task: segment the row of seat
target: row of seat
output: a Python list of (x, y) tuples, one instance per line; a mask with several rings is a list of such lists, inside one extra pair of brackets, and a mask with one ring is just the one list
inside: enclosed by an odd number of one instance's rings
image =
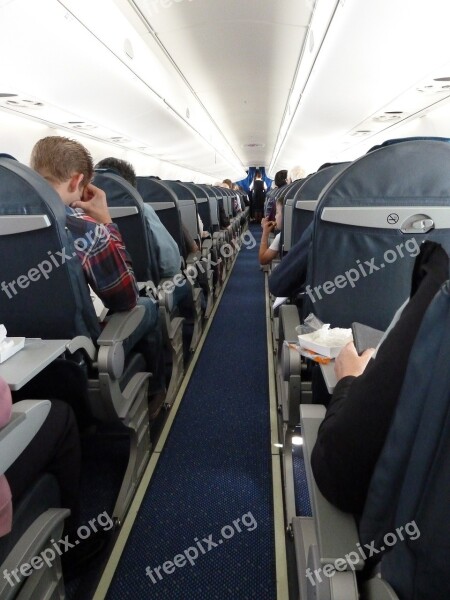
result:
[[(323, 396), (312, 395), (311, 374), (320, 367), (299, 355), (296, 329), (308, 314), (313, 313), (323, 322), (335, 327), (350, 327), (354, 321), (385, 331), (396, 311), (410, 295), (413, 266), (421, 245), (426, 240), (438, 242), (450, 255), (450, 143), (446, 138), (407, 138), (389, 141), (353, 162), (328, 165), (305, 179), (275, 191), (272, 195), (284, 198), (281, 263), (272, 269), (282, 269), (285, 261), (292, 261), (292, 253), (298, 252), (299, 242), (306, 230), (307, 267), (301, 290), (277, 311), (272, 311), (272, 326), (275, 343), (274, 369), (276, 374), (279, 415), (279, 432), (283, 440), (284, 486), (286, 525), (294, 540), (300, 598), (367, 598), (375, 600), (412, 598), (403, 591), (413, 589), (414, 560), (406, 544), (400, 545), (383, 559), (381, 571), (388, 579), (370, 576), (363, 589), (358, 587), (355, 569), (360, 572), (365, 562), (360, 554), (353, 567), (348, 563), (337, 568), (339, 560), (356, 551), (360, 540), (354, 519), (329, 504), (317, 488), (309, 462), (317, 431), (325, 413), (325, 408), (310, 403), (322, 402)], [(312, 516), (306, 516), (299, 507), (300, 487), (306, 483), (295, 480), (294, 465), (300, 452), (292, 442), (301, 435)], [(403, 490), (394, 500), (397, 504), (397, 526), (408, 496)], [(393, 463), (390, 484), (401, 487)], [(434, 369), (444, 386), (448, 378), (445, 371)], [(406, 407), (399, 404), (404, 423), (409, 424)], [(429, 455), (430, 464), (443, 458), (424, 449)], [(416, 400), (430, 405), (430, 398), (424, 394)], [(415, 463), (408, 463), (408, 476), (413, 476)], [(391, 459), (387, 449), (382, 456), (387, 465)], [(436, 337), (443, 327), (433, 321)], [(376, 529), (368, 516), (367, 531)], [(392, 427), (389, 439), (401, 434)], [(368, 503), (374, 515), (373, 505), (377, 500), (372, 498)], [(325, 566), (333, 575), (324, 577)], [(425, 487), (418, 495), (425, 499)], [(322, 578), (310, 576), (316, 570)], [(399, 575), (391, 576), (396, 567)], [(430, 598), (444, 597), (430, 594)], [(427, 414), (427, 423), (433, 418)]]
[[(136, 350), (125, 356), (124, 346), (143, 318), (144, 308), (138, 305), (130, 311), (111, 315), (101, 330), (79, 260), (75, 259), (74, 240), (67, 229), (65, 208), (56, 193), (41, 176), (11, 157), (0, 156), (0, 252), (4, 258), (1, 269), (0, 322), (5, 324), (9, 336), (66, 340), (64, 354), (36, 378), (44, 383), (43, 390), (48, 391), (49, 378), (59, 371), (63, 379), (70, 372), (77, 383), (80, 403), (85, 402), (93, 419), (104, 427), (129, 435), (130, 447), (128, 465), (112, 514), (117, 524), (122, 522), (147, 463), (152, 449), (148, 408), (148, 385), (150, 377), (142, 351)], [(137, 190), (114, 171), (98, 170), (93, 184), (105, 190), (111, 216), (118, 226), (133, 263), (133, 267), (142, 295), (151, 296), (158, 305), (170, 370), (166, 404), (172, 405), (189, 359), (183, 349), (183, 333), (189, 335), (188, 348), (192, 354), (200, 340), (205, 318), (209, 317), (239, 246), (239, 239), (247, 225), (248, 214), (243, 195), (220, 188), (140, 177)], [(191, 282), (194, 307), (191, 326), (186, 332), (185, 323), (173, 303), (171, 286), (160, 280), (152, 246), (152, 238), (143, 213), (144, 202), (150, 203), (178, 245), (183, 262), (179, 274)], [(67, 511), (51, 511), (42, 515), (43, 507), (55, 507), (54, 480), (50, 479), (42, 489), (42, 482), (26, 497), (26, 504), (34, 504), (32, 514), (39, 519), (4, 562), (9, 568), (20, 556), (19, 565), (26, 562), (59, 535)], [(27, 580), (23, 597), (18, 595), (20, 586), (9, 587), (7, 580), (0, 582), (0, 598), (27, 597), (64, 598), (60, 566), (57, 559), (52, 568), (34, 572)], [(184, 248), (183, 227), (187, 229), (201, 249), (196, 254)], [(231, 224), (222, 231), (220, 227), (220, 209), (224, 212)], [(209, 239), (202, 240), (198, 224), (199, 215)], [(201, 295), (206, 294), (206, 310), (202, 310)], [(21, 391), (22, 397), (27, 395), (26, 385)]]

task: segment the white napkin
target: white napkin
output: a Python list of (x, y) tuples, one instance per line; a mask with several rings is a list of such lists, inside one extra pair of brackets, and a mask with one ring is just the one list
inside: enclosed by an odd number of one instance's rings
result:
[(14, 345), (14, 340), (8, 340), (7, 337), (7, 331), (4, 325), (0, 323), (0, 351), (8, 348)]

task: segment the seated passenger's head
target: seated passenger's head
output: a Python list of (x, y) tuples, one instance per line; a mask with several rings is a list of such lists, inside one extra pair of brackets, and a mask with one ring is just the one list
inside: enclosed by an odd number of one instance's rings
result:
[(227, 183), (225, 182), (217, 182), (215, 185), (215, 187), (220, 187), (229, 189), (229, 187)]
[(134, 187), (136, 187), (136, 174), (133, 166), (129, 162), (113, 157), (108, 157), (101, 160), (95, 165), (95, 169), (110, 169), (116, 172), (126, 180)]
[(230, 179), (224, 179), (223, 182), (223, 184), (226, 184), (229, 189), (233, 189), (233, 184)]
[(294, 166), (289, 170), (288, 175), (288, 179), (291, 183), (300, 179), (301, 179), (305, 178), (306, 174), (305, 170), (300, 166)]
[(282, 228), (283, 207), (284, 201), (284, 197), (282, 197), (277, 200), (276, 205), (276, 216), (275, 214), (276, 227), (280, 232)]
[(59, 136), (49, 136), (38, 141), (33, 148), (30, 161), (31, 167), (47, 180), (58, 193), (65, 204), (69, 205), (73, 202), (82, 199), (85, 187), (90, 183), (93, 175), (93, 161), (89, 152), (80, 142)]
[(281, 170), (276, 173), (274, 180), (275, 186), (279, 188), (287, 184), (287, 177), (288, 173), (287, 170)]

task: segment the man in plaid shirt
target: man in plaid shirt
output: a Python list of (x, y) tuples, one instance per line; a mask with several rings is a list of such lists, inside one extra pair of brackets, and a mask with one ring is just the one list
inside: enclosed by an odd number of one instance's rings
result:
[(93, 162), (90, 153), (79, 142), (58, 136), (51, 136), (42, 139), (34, 146), (31, 157), (31, 166), (46, 179), (59, 195), (66, 207), (67, 219), (66, 223), (75, 240), (74, 246), (82, 265), (86, 280), (108, 309), (112, 311), (124, 311), (132, 309), (137, 304), (143, 305), (146, 311), (145, 316), (134, 333), (124, 343), (125, 354), (139, 342), (139, 349), (146, 354), (148, 366), (154, 375), (152, 382), (153, 392), (163, 393), (165, 387), (162, 339), (157, 306), (148, 298), (139, 298), (139, 293), (130, 258), (123, 243), (118, 227), (112, 221), (104, 192), (90, 183), (93, 175)]

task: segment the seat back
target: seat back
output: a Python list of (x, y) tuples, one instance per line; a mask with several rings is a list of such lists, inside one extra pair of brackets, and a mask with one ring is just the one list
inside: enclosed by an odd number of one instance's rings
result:
[(182, 223), (194, 240), (199, 242), (200, 238), (199, 229), (197, 210), (195, 195), (190, 189), (178, 181), (164, 180), (164, 184), (174, 193), (177, 199)]
[(205, 190), (201, 186), (191, 183), (184, 183), (183, 181), (183, 186), (189, 189), (194, 195), (196, 203), (198, 215), (199, 215), (203, 223), (204, 230), (212, 234), (213, 232), (212, 222), (211, 215), (209, 197)]
[(176, 242), (179, 248), (180, 255), (186, 258), (186, 250), (182, 230), (182, 222), (177, 197), (171, 189), (163, 182), (150, 177), (137, 176), (137, 189), (144, 203), (149, 203), (153, 207), (162, 223)]
[(450, 579), (447, 574), (450, 560), (450, 522), (448, 518), (448, 498), (450, 494), (450, 381), (448, 366), (450, 347), (450, 281), (446, 281), (428, 308), (412, 349), (401, 393), (387, 437), (373, 474), (360, 526), (361, 544), (376, 542), (374, 548), (387, 548), (381, 562), (381, 575), (394, 589), (401, 600), (418, 600), (424, 598), (450, 598)]
[(66, 210), (58, 195), (42, 177), (26, 166), (10, 158), (0, 158), (0, 253), (3, 258), (1, 268), (0, 322), (4, 323), (10, 336), (22, 336), (51, 339), (70, 339), (78, 335), (84, 335), (96, 341), (100, 330), (79, 259), (76, 255), (74, 244), (90, 244), (84, 239), (74, 240), (66, 225)]
[(219, 210), (218, 203), (218, 197), (213, 187), (206, 185), (197, 185), (198, 188), (204, 191), (208, 199), (210, 217), (212, 232), (216, 232), (220, 230)]
[(341, 327), (349, 327), (354, 320), (382, 330), (386, 329), (396, 309), (408, 297), (413, 264), (421, 243), (427, 239), (439, 243), (450, 252), (450, 144), (432, 140), (414, 140), (383, 147), (358, 159), (336, 176), (323, 190), (315, 213), (313, 239), (309, 256), (304, 315), (313, 312), (324, 322)]
[(110, 213), (113, 220), (118, 226), (125, 245), (132, 259), (135, 278), (140, 282), (152, 281), (157, 286), (160, 280), (158, 266), (152, 232), (144, 216), (144, 204), (142, 198), (135, 188), (119, 175), (107, 169), (100, 169), (96, 171), (93, 183), (105, 192)]
[(289, 251), (292, 246), (300, 239), (303, 233), (313, 220), (315, 209), (317, 205), (317, 201), (323, 189), (332, 179), (335, 176), (352, 163), (340, 163), (321, 169), (317, 172), (302, 180), (294, 192), (287, 200), (285, 206), (285, 219), (286, 225), (284, 228), (284, 250)]
[(219, 211), (221, 207), (224, 211), (226, 216), (229, 217), (228, 208), (228, 203), (225, 196), (224, 189), (224, 188), (213, 186), (212, 188), (214, 192), (216, 195), (217, 200), (219, 209)]
[(279, 198), (283, 198), (283, 213), (280, 243), (280, 248), (285, 252), (289, 251), (284, 249), (285, 245), (285, 226), (291, 227), (289, 219), (292, 219), (292, 211), (286, 211), (286, 207), (291, 204), (293, 199), (303, 180), (297, 180), (278, 189), (271, 207), (270, 213), (267, 217), (271, 220), (275, 220), (276, 214), (276, 205)]

